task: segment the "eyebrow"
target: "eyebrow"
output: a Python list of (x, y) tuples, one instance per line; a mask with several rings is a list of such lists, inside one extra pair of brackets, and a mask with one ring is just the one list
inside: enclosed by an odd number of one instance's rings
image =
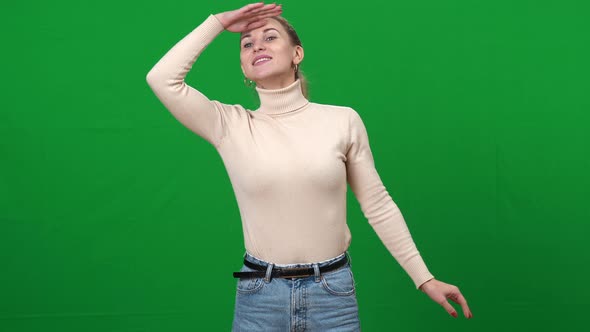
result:
[[(246, 34), (242, 36), (241, 35), (240, 41), (244, 38), (252, 36), (250, 35), (252, 34), (248, 33)], [(274, 30), (278, 32), (278, 30), (274, 28), (268, 28), (264, 30), (263, 33), (264, 33), (270, 30)]]

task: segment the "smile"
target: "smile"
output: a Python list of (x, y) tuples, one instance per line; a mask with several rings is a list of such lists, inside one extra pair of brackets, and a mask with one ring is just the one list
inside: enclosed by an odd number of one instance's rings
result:
[(262, 58), (255, 61), (253, 65), (255, 65), (255, 66), (259, 64), (267, 62), (271, 60), (271, 58), (265, 58), (267, 57), (263, 58)]

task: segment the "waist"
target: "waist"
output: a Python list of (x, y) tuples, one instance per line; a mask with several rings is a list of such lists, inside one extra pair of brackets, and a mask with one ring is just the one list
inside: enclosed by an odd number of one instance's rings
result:
[(320, 267), (329, 265), (335, 262), (340, 260), (344, 257), (349, 256), (348, 251), (346, 251), (339, 255), (325, 260), (314, 262), (307, 262), (284, 264), (279, 264), (272, 262), (266, 261), (253, 255), (246, 251), (244, 256), (244, 260), (262, 266), (267, 266), (271, 263), (276, 267), (287, 268), (310, 268), (316, 264)]

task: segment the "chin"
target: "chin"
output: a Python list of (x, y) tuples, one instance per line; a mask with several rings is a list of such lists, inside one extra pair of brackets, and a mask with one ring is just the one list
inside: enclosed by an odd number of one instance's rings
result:
[(256, 76), (253, 76), (255, 77), (251, 79), (254, 81), (263, 81), (281, 76), (281, 74), (279, 73), (273, 72), (270, 72), (266, 73), (262, 73)]

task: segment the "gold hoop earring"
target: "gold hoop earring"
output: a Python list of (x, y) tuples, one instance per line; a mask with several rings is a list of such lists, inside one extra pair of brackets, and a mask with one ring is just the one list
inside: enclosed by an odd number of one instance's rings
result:
[(246, 77), (244, 77), (244, 83), (247, 87), (251, 87), (255, 85), (255, 82), (251, 80)]

